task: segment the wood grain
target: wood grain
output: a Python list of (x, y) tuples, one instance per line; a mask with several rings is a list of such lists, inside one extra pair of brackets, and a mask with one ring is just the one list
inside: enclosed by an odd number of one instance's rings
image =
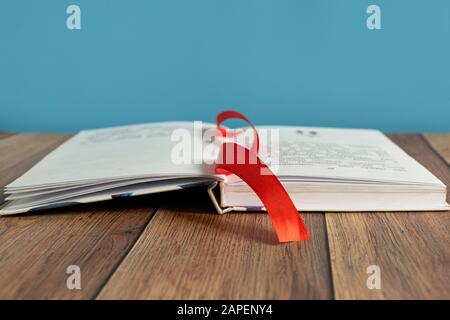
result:
[[(192, 299), (329, 299), (335, 297), (339, 299), (428, 299), (435, 298), (450, 299), (449, 249), (450, 219), (448, 212), (410, 213), (355, 213), (337, 214), (305, 213), (304, 217), (312, 235), (312, 240), (306, 243), (278, 245), (267, 215), (261, 213), (216, 215), (205, 193), (201, 190), (166, 194), (168, 202), (152, 217), (163, 195), (133, 198), (54, 210), (34, 214), (0, 218), (0, 299), (88, 299), (129, 298), (146, 299), (169, 298)], [(67, 136), (42, 134), (19, 134), (0, 138), (0, 188), (12, 181), (67, 138)], [(445, 162), (445, 140), (415, 135), (392, 135), (392, 139), (448, 185), (450, 181), (449, 167)], [(373, 264), (381, 266), (382, 290), (369, 290), (366, 286), (366, 267)], [(82, 290), (68, 290), (66, 268), (71, 264), (80, 266)], [(429, 146), (441, 153), (442, 159), (436, 156)]]
[[(97, 293), (137, 238), (152, 216), (158, 200), (153, 197), (143, 197), (54, 210), (44, 211), (34, 214), (0, 217), (0, 299), (77, 299), (92, 298)], [(33, 134), (8, 137), (0, 140), (0, 187), (7, 183), (25, 171), (46, 154), (67, 138), (67, 136)], [(81, 290), (69, 290), (66, 285), (67, 277), (66, 270), (69, 265), (78, 265), (81, 269)]]
[(2, 131), (0, 131), (0, 139), (8, 137), (13, 135), (13, 133)]
[(425, 138), (433, 149), (444, 159), (449, 166), (450, 164), (450, 133), (446, 133), (448, 134), (425, 134), (424, 136)]
[[(135, 241), (150, 218), (153, 211), (150, 199), (136, 198), (92, 205), (79, 206), (36, 214), (0, 218), (0, 299), (85, 299), (94, 297), (98, 291)], [(81, 271), (81, 290), (69, 290), (66, 285), (68, 275), (66, 271), (69, 265), (78, 265)]]
[(100, 293), (98, 299), (329, 299), (332, 295), (323, 213), (303, 214), (312, 234), (312, 240), (304, 243), (277, 244), (275, 235), (267, 214), (260, 213), (216, 215), (204, 190), (196, 194), (189, 193), (184, 201), (174, 195), (171, 199), (171, 204), (164, 205), (155, 215), (129, 254)]
[[(450, 219), (449, 212), (422, 212), (394, 213), (386, 212), (384, 213), (326, 213), (326, 220), (330, 251), (334, 294), (336, 299), (450, 299)], [(409, 153), (443, 181), (446, 185), (450, 185), (450, 174), (447, 165), (432, 152), (421, 136), (417, 135), (390, 135), (391, 139)], [(369, 265), (378, 265), (381, 270), (381, 289), (368, 289), (366, 283), (369, 276), (365, 271)]]

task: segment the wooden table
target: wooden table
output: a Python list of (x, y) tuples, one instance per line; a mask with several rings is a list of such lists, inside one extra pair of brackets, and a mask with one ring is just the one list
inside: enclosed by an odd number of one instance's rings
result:
[[(110, 201), (59, 209), (38, 213), (0, 218), (0, 298), (5, 299), (355, 299), (450, 299), (450, 212), (402, 213), (303, 213), (304, 218), (312, 236), (311, 241), (278, 245), (268, 217), (265, 213), (216, 215), (204, 189)], [(0, 188), (23, 173), (49, 152), (69, 137), (61, 135), (0, 133)], [(450, 134), (433, 135), (397, 134), (389, 137), (442, 180), (445, 184), (450, 186)], [(69, 290), (66, 285), (68, 265), (79, 265), (81, 273), (81, 290)], [(367, 267), (371, 265), (379, 265), (381, 273), (381, 289), (368, 290), (366, 283), (368, 278)]]

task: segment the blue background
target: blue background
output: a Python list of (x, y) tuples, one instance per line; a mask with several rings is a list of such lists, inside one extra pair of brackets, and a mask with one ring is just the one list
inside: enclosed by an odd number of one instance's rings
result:
[[(257, 124), (283, 124), (378, 128), (387, 131), (450, 131), (450, 0), (420, 1), (302, 0), (97, 0), (47, 1), (0, 0), (0, 130), (29, 131), (75, 131), (86, 128), (166, 120), (197, 120), (213, 121), (216, 113), (227, 108), (234, 108), (243, 112)], [(380, 5), (382, 13), (382, 30), (371, 31), (366, 28), (366, 9), (369, 4)], [(82, 30), (66, 29), (66, 7), (74, 3), (81, 7)]]

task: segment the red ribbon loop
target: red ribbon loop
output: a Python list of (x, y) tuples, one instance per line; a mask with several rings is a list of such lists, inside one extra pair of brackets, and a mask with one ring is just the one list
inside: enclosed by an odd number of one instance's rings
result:
[[(249, 185), (259, 198), (267, 210), (280, 242), (301, 241), (309, 239), (309, 233), (300, 215), (294, 205), (288, 194), (278, 179), (263, 161), (257, 155), (259, 148), (259, 139), (257, 131), (254, 125), (243, 115), (235, 111), (229, 110), (218, 114), (216, 121), (218, 128), (222, 135), (229, 136), (229, 134), (225, 128), (221, 127), (221, 123), (229, 119), (240, 119), (246, 122), (253, 128), (254, 134), (254, 142), (250, 150), (236, 143), (223, 143), (221, 148), (216, 166), (216, 173), (232, 173), (236, 175)], [(231, 164), (227, 156), (227, 152), (232, 151)], [(257, 160), (255, 164), (249, 161), (252, 157)], [(242, 163), (242, 157), (247, 160)], [(263, 176), (260, 172), (264, 172)]]

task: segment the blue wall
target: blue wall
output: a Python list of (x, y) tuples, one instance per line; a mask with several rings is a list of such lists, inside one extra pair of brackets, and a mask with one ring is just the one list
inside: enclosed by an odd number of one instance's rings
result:
[[(258, 124), (287, 124), (356, 127), (371, 127), (389, 131), (450, 131), (450, 1), (446, 0), (370, 0), (146, 0), (44, 0), (40, 1), (0, 0), (0, 130), (31, 131), (76, 131), (81, 129), (131, 123), (181, 119), (213, 121), (215, 113), (226, 108), (237, 108)], [(369, 4), (378, 4), (382, 11), (382, 30), (371, 31), (366, 28), (366, 9)], [(66, 27), (66, 9), (69, 4), (80, 5), (82, 13), (82, 29), (69, 31)]]

